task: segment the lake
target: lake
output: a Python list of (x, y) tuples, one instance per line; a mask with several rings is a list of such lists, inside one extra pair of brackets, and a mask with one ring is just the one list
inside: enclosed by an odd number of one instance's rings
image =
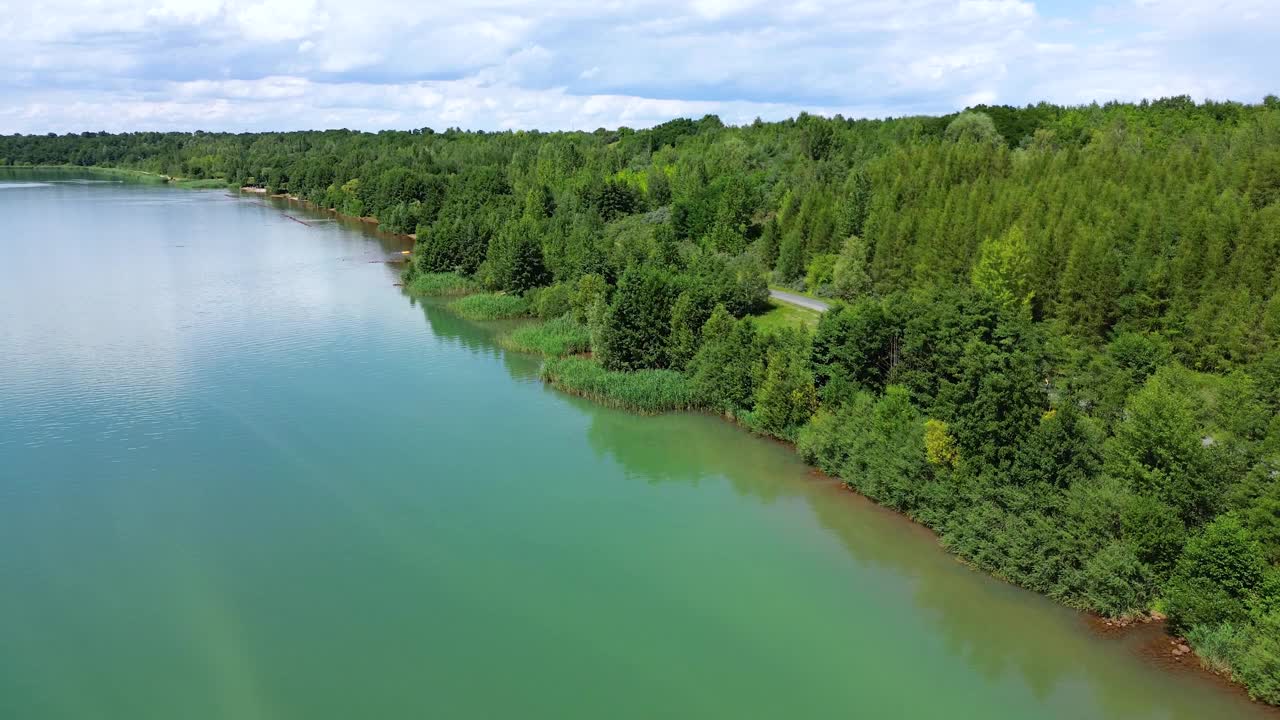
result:
[(702, 414), (635, 417), (561, 394), (538, 382), (538, 359), (497, 348), (498, 326), (463, 321), (435, 301), (415, 302), (396, 287), (398, 269), (382, 262), (408, 246), (367, 226), (255, 196), (116, 182), (88, 182), (64, 172), (0, 170), (0, 645), (0, 718), (655, 718), (1275, 718), (1274, 714), (1200, 672), (1159, 667), (1169, 642), (1151, 632), (1102, 634), (1081, 615), (968, 568), (940, 549), (931, 534), (811, 473), (789, 449)]

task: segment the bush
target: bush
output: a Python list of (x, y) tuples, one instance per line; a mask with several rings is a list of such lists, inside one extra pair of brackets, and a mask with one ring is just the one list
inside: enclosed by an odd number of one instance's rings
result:
[(856, 423), (871, 416), (876, 398), (868, 392), (857, 392), (834, 412), (827, 407), (821, 407), (805, 426), (797, 434), (797, 451), (805, 462), (818, 467), (824, 472), (834, 476), (839, 474), (849, 459), (851, 444), (848, 440)]
[(754, 424), (759, 430), (786, 440), (795, 440), (797, 432), (809, 419), (817, 409), (818, 399), (811, 370), (808, 364), (808, 345), (796, 349), (784, 348), (771, 350), (767, 353), (766, 370), (763, 381), (755, 393)]
[(526, 325), (500, 337), (498, 342), (503, 346), (514, 351), (555, 357), (586, 352), (590, 349), (590, 333), (586, 326), (576, 321), (567, 313), (559, 317), (546, 322)]
[(597, 274), (586, 274), (579, 278), (571, 297), (571, 305), (575, 321), (586, 324), (590, 322), (593, 310), (599, 302), (607, 305), (609, 287), (605, 279)]
[(1123, 616), (1144, 610), (1150, 604), (1152, 584), (1148, 568), (1139, 560), (1133, 547), (1121, 541), (1113, 541), (1092, 557), (1085, 565), (1082, 576), (1085, 597), (1091, 607), (1110, 616)]
[(529, 310), (528, 303), (521, 297), (513, 295), (499, 294), (474, 294), (455, 301), (449, 304), (450, 309), (469, 319), (478, 320), (494, 320), (514, 318), (527, 315)]
[(1234, 669), (1236, 678), (1244, 683), (1252, 697), (1273, 704), (1280, 704), (1280, 611), (1275, 611), (1260, 620), (1253, 630), (1253, 642), (1249, 643), (1236, 664)]
[(838, 256), (834, 254), (822, 254), (814, 257), (809, 264), (805, 280), (805, 285), (811, 292), (832, 283)]
[(1248, 636), (1230, 622), (1218, 625), (1203, 625), (1192, 628), (1186, 633), (1187, 641), (1195, 650), (1203, 665), (1214, 672), (1230, 676), (1237, 660), (1248, 643)]
[(548, 320), (561, 317), (571, 310), (573, 290), (568, 284), (560, 283), (532, 291), (527, 294), (535, 316), (544, 320)]
[(608, 371), (592, 359), (575, 357), (548, 360), (541, 369), (542, 378), (556, 388), (609, 406), (646, 414), (654, 414), (669, 411), (690, 409), (695, 406), (693, 393), (687, 380), (682, 373), (669, 370), (642, 370), (631, 372)]
[(454, 272), (438, 272), (424, 273), (420, 272), (413, 274), (406, 288), (412, 294), (422, 296), (456, 296), (467, 295), (478, 292), (480, 288), (479, 284), (470, 278)]

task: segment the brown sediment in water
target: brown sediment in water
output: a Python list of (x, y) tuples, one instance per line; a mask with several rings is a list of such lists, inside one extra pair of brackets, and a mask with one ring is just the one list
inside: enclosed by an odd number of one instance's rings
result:
[[(1210, 683), (1221, 691), (1248, 700), (1253, 705), (1280, 720), (1280, 707), (1251, 700), (1243, 686), (1207, 668), (1193, 651), (1173, 653), (1185, 640), (1168, 634), (1163, 618), (1140, 617), (1119, 620), (1080, 610), (1072, 610), (1078, 614), (1084, 631), (1106, 641), (1122, 645), (1121, 652), (1126, 652), (1165, 672), (1177, 673), (1200, 682)], [(893, 519), (903, 530), (942, 545), (940, 536), (936, 531), (902, 512), (877, 503), (838, 477), (831, 476), (816, 468), (808, 467), (808, 480), (868, 511)], [(1051, 598), (1020, 586), (997, 574), (973, 564), (947, 549), (948, 554), (957, 562), (1018, 589), (1053, 602)], [(292, 202), (297, 202), (310, 209), (326, 212), (339, 218), (376, 225), (379, 221), (373, 216), (358, 217), (346, 215), (293, 196), (282, 196)], [(614, 407), (607, 398), (560, 388), (562, 392), (587, 399), (603, 406)], [(754, 436), (796, 452), (795, 443), (786, 440), (753, 432)], [(700, 411), (684, 411), (715, 416), (750, 431), (733, 417)], [(416, 241), (416, 235), (384, 232), (377, 233)], [(265, 193), (264, 189), (241, 189), (247, 192)], [(403, 287), (403, 283), (393, 283), (394, 287)], [(652, 414), (630, 410), (641, 415)], [(579, 354), (589, 358), (591, 353)]]
[(1170, 634), (1163, 618), (1132, 622), (1124, 625), (1085, 612), (1087, 628), (1096, 636), (1122, 645), (1124, 651), (1165, 672), (1178, 674), (1198, 682), (1209, 683), (1220, 691), (1249, 701), (1256, 707), (1274, 717), (1280, 718), (1280, 707), (1250, 699), (1244, 686), (1209, 668), (1183, 638)]
[[(284, 193), (268, 194), (265, 188), (258, 188), (250, 186), (240, 187), (240, 192), (264, 195), (271, 198), (284, 200), (302, 205), (306, 209), (327, 213), (339, 218), (377, 226), (380, 221), (375, 216), (352, 216), (341, 213), (334, 209), (321, 206), (306, 200), (296, 195)], [(375, 230), (379, 233), (386, 235), (410, 240), (416, 242), (416, 234), (394, 233), (381, 230)], [(288, 218), (309, 226), (306, 222), (285, 214)]]
[[(1195, 681), (1212, 685), (1217, 690), (1240, 698), (1280, 720), (1280, 707), (1253, 700), (1243, 685), (1207, 667), (1184, 638), (1170, 634), (1165, 617), (1155, 614), (1123, 618), (1109, 618), (1083, 610), (1071, 610), (1077, 614), (1086, 632), (1109, 643), (1120, 644), (1118, 651), (1128, 653), (1145, 663), (1167, 673), (1174, 673)], [(807, 474), (808, 480), (857, 505), (861, 511), (867, 511), (889, 518), (904, 531), (941, 545), (941, 538), (937, 532), (902, 512), (880, 505), (839, 478), (828, 475), (818, 468), (809, 467)], [(1045, 598), (1042, 594), (1024, 588), (996, 574), (974, 565), (962, 557), (947, 551), (956, 561), (1020, 590)], [(757, 435), (762, 438), (795, 451), (795, 443), (772, 437)]]

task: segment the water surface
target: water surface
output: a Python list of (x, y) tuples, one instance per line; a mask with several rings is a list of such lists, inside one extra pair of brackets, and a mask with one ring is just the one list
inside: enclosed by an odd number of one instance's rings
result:
[(45, 182), (66, 177), (0, 172), (0, 659), (0, 718), (634, 718), (679, 717), (1180, 719), (1274, 717), (1213, 681), (1154, 668), (1123, 640), (1097, 637), (1079, 615), (966, 568), (941, 551), (928, 534), (810, 474), (790, 451), (707, 416), (640, 418), (560, 395), (536, 381), (537, 360), (496, 349), (492, 328), (462, 320), (434, 303), (414, 303), (395, 287), (396, 271), (380, 261), (404, 248), (402, 242), (345, 221), (256, 198), (135, 184)]

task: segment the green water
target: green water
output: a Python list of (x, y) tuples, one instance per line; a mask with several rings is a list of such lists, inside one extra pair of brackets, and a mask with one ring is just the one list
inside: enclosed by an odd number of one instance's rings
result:
[(789, 450), (704, 416), (633, 417), (561, 395), (536, 381), (537, 360), (496, 349), (492, 328), (464, 321), (432, 303), (416, 304), (395, 287), (396, 270), (378, 262), (404, 246), (362, 226), (251, 197), (9, 171), (0, 183), (0, 718), (771, 718), (1243, 718), (1273, 716), (1209, 679), (1153, 667), (1128, 639), (1098, 637), (1076, 613), (967, 569), (940, 550), (927, 534), (808, 473)]

